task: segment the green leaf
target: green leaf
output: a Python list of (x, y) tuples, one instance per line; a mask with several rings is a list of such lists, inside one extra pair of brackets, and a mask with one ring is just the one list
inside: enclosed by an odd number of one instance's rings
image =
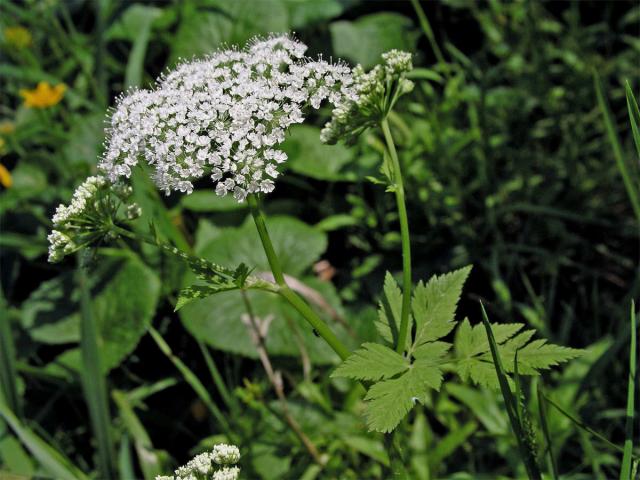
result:
[(174, 63), (179, 59), (208, 54), (225, 44), (243, 45), (248, 40), (257, 35), (266, 35), (273, 32), (288, 32), (290, 28), (287, 8), (280, 0), (235, 0), (231, 2), (224, 0), (212, 0), (207, 3), (207, 8), (196, 8), (191, 4), (186, 4), (182, 11), (182, 21), (171, 44), (172, 48), (171, 52), (170, 63)]
[[(89, 277), (93, 311), (100, 336), (103, 342), (101, 350), (103, 370), (107, 371), (118, 365), (136, 346), (150, 324), (156, 309), (161, 284), (155, 273), (134, 257), (128, 255), (123, 257), (101, 259)], [(64, 274), (41, 284), (22, 305), (22, 324), (32, 338), (40, 342), (50, 344), (77, 343), (80, 339), (79, 292), (74, 283), (72, 274)], [(79, 365), (75, 361), (71, 365)]]
[(415, 29), (411, 19), (402, 15), (394, 13), (377, 13), (360, 17), (354, 21), (340, 21), (334, 22), (329, 25), (334, 53), (338, 57), (348, 59), (356, 63), (362, 64), (365, 69), (369, 68), (380, 62), (381, 54), (392, 49), (397, 49), (409, 51), (414, 51), (419, 34)]
[(438, 276), (434, 276), (425, 284), (420, 281), (416, 287), (412, 301), (412, 309), (416, 325), (414, 348), (426, 342), (432, 341), (446, 336), (455, 326), (454, 316), (463, 286), (472, 267), (468, 266), (458, 270)]
[(185, 288), (180, 291), (174, 310), (174, 311), (178, 311), (184, 306), (193, 301), (198, 299), (202, 299), (218, 293), (226, 291), (236, 290), (240, 287), (232, 283), (221, 285), (194, 285)]
[(14, 432), (31, 454), (49, 474), (58, 479), (83, 480), (89, 478), (80, 470), (65, 456), (41, 438), (29, 428), (23, 424), (0, 398), (0, 415), (9, 425)]
[(406, 373), (397, 378), (378, 382), (369, 389), (365, 398), (367, 405), (366, 416), (367, 424), (370, 430), (387, 433), (392, 431), (416, 403), (422, 400), (428, 388), (439, 390), (442, 380), (442, 371), (436, 367), (422, 366), (414, 364)]
[[(376, 328), (381, 337), (391, 346), (395, 345), (401, 318), (402, 298), (402, 293), (396, 281), (390, 273), (386, 272), (383, 290), (384, 294), (382, 299), (379, 304), (378, 315), (378, 319), (376, 322)], [(409, 330), (412, 328), (409, 325)]]
[(182, 196), (180, 202), (183, 208), (197, 212), (227, 212), (246, 209), (246, 203), (239, 203), (232, 195), (221, 196), (217, 195), (213, 190), (196, 190), (192, 194)]
[(635, 145), (638, 156), (640, 158), (640, 110), (628, 80), (625, 83), (625, 88), (628, 111)]
[(332, 377), (345, 377), (360, 380), (371, 380), (376, 381), (385, 378), (392, 377), (397, 374), (403, 372), (409, 368), (409, 363), (404, 357), (393, 350), (385, 346), (373, 343), (364, 343), (361, 349), (357, 350), (348, 358), (333, 372)]
[(311, 2), (304, 0), (283, 0), (289, 12), (290, 22), (291, 27), (297, 29), (311, 25), (339, 16), (345, 10), (347, 2), (343, 0), (315, 0)]
[[(540, 370), (544, 370), (577, 357), (581, 354), (581, 350), (550, 344), (544, 339), (530, 341), (535, 332), (534, 330), (527, 330), (520, 332), (524, 324), (490, 324), (504, 369), (508, 373), (514, 372), (514, 358), (517, 350), (519, 373), (523, 375), (536, 375)], [(454, 344), (458, 375), (465, 381), (471, 380), (480, 385), (495, 389), (499, 387), (490, 352), (490, 347), (486, 331), (480, 323), (472, 327), (466, 318), (457, 329)]]
[(295, 172), (315, 179), (335, 181), (345, 180), (354, 181), (358, 176), (352, 171), (345, 171), (345, 167), (354, 161), (353, 150), (340, 144), (332, 145), (325, 145), (320, 140), (320, 128), (304, 125), (296, 125), (291, 128), (289, 136), (282, 146), (288, 157), (287, 167)]
[(127, 394), (118, 390), (114, 390), (111, 394), (118, 408), (121, 421), (131, 437), (133, 439), (139, 463), (145, 480), (152, 480), (162, 474), (162, 470), (159, 457), (153, 446), (150, 438), (144, 426), (141, 422), (136, 414)]

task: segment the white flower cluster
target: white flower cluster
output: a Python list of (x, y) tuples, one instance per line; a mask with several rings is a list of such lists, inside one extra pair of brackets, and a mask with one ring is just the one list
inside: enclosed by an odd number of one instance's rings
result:
[(135, 91), (121, 98), (110, 120), (105, 153), (99, 166), (112, 182), (131, 174), (131, 169), (142, 160), (152, 166), (155, 183), (168, 194), (175, 190), (191, 194), (194, 181), (208, 175), (216, 184), (216, 193), (220, 195), (231, 193), (241, 202), (249, 193), (273, 191), (279, 165), (288, 158), (277, 146), (284, 141), (288, 126), (303, 122), (305, 107), (319, 108), (322, 101), (329, 100), (334, 106), (356, 97), (351, 87), (353, 81), (349, 67), (320, 60), (312, 60), (304, 56), (307, 46), (287, 36), (274, 36), (266, 39), (255, 40), (242, 50), (221, 50), (203, 59), (183, 64), (159, 80), (154, 90)]
[(56, 211), (52, 218), (53, 224), (57, 227), (62, 226), (75, 217), (80, 216), (94, 199), (96, 194), (100, 188), (106, 184), (106, 179), (102, 176), (90, 176), (76, 189), (72, 196), (71, 203), (67, 206), (61, 204), (57, 207)]
[[(132, 187), (120, 184), (111, 185), (105, 177), (100, 175), (89, 177), (80, 185), (75, 190), (69, 205), (59, 204), (52, 218), (54, 228), (48, 236), (49, 246), (49, 252), (48, 261), (52, 263), (59, 262), (66, 256), (90, 244), (103, 237), (109, 232), (110, 228), (117, 219), (120, 202), (113, 201), (112, 193), (123, 202), (132, 194)], [(124, 212), (127, 220), (133, 220), (141, 215), (141, 208), (136, 204), (127, 204)]]
[(240, 451), (235, 445), (219, 444), (214, 446), (213, 451), (203, 453), (196, 456), (185, 465), (176, 469), (173, 476), (157, 476), (155, 480), (237, 480), (239, 476), (240, 470), (235, 464), (240, 460)]
[(60, 204), (57, 208), (52, 220), (55, 228), (48, 236), (49, 246), (48, 261), (52, 263), (61, 261), (65, 256), (77, 250), (79, 246), (74, 239), (74, 231), (76, 227), (81, 227), (77, 224), (84, 222), (82, 218), (86, 213), (88, 209), (95, 209), (96, 197), (100, 188), (106, 184), (106, 179), (101, 176), (90, 176), (75, 191), (69, 205)]
[(223, 465), (235, 464), (239, 461), (240, 457), (240, 453), (238, 447), (234, 445), (222, 444), (218, 444), (214, 446), (213, 450), (210, 455), (213, 462)]
[(342, 101), (334, 108), (331, 119), (325, 126), (321, 132), (321, 139), (323, 143), (333, 144), (342, 139), (352, 141), (363, 131), (381, 121), (393, 107), (400, 96), (411, 91), (414, 85), (409, 79), (405, 78), (406, 73), (413, 69), (411, 53), (396, 50), (392, 50), (381, 55), (385, 65), (377, 65), (367, 73), (360, 64), (353, 69), (353, 89), (355, 93), (355, 98), (344, 97)]

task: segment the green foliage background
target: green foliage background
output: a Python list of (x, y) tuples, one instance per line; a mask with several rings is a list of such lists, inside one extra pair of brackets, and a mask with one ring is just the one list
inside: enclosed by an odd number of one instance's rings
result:
[[(0, 470), (27, 476), (60, 474), (25, 449), (36, 432), (81, 471), (97, 473), (99, 466), (80, 376), (84, 369), (80, 348), (81, 298), (74, 258), (58, 266), (46, 263), (46, 240), (52, 212), (95, 167), (102, 150), (104, 115), (116, 96), (129, 88), (149, 86), (154, 78), (180, 60), (267, 33), (293, 31), (314, 53), (372, 67), (384, 51), (397, 47), (414, 53), (416, 89), (401, 101), (390, 120), (404, 170), (416, 280), (471, 264), (475, 265), (461, 298), (458, 316), (479, 323), (478, 298), (484, 302), (493, 322), (525, 324), (556, 344), (587, 349), (583, 357), (544, 377), (548, 396), (616, 444), (623, 444), (628, 358), (629, 304), (640, 292), (640, 227), (625, 190), (595, 94), (593, 75), (597, 71), (612, 111), (632, 181), (640, 186), (640, 167), (631, 136), (623, 86), (626, 79), (638, 92), (640, 49), (640, 8), (635, 2), (566, 2), (442, 0), (422, 3), (435, 37), (430, 41), (411, 3), (346, 0), (201, 0), (174, 2), (11, 1), (0, 4), (0, 28), (26, 27), (33, 41), (21, 47), (2, 36), (0, 119), (15, 127), (2, 132), (1, 162), (10, 172), (14, 183), (0, 192), (0, 278), (4, 343), (9, 330), (15, 353), (11, 362), (3, 352), (2, 374), (16, 389), (20, 411), (0, 422)], [(191, 282), (182, 263), (155, 250), (120, 242), (87, 257), (91, 311), (101, 337), (100, 354), (109, 392), (113, 457), (120, 478), (152, 478), (233, 432), (242, 449), (245, 478), (385, 478), (388, 461), (381, 436), (367, 433), (353, 384), (329, 375), (338, 359), (291, 309), (274, 296), (259, 291), (249, 297), (257, 317), (272, 317), (266, 344), (274, 367), (283, 372), (288, 410), (325, 458), (321, 469), (283, 420), (283, 409), (265, 375), (242, 318), (247, 309), (237, 292), (222, 293), (172, 312), (178, 290)], [(366, 177), (377, 177), (383, 148), (378, 132), (366, 132), (353, 147), (321, 145), (318, 130), (330, 115), (327, 109), (293, 130), (285, 145), (288, 170), (266, 202), (272, 236), (286, 272), (314, 292), (317, 309), (351, 348), (376, 339), (376, 309), (387, 269), (397, 275), (402, 267), (394, 201)], [(413, 478), (491, 478), (524, 476), (498, 391), (476, 389), (454, 380), (399, 426)], [(136, 201), (143, 207), (142, 232), (152, 218), (160, 234), (179, 247), (221, 264), (247, 263), (260, 271), (269, 270), (245, 207), (215, 194), (205, 181), (191, 197), (161, 197), (142, 173), (134, 177)], [(557, 462), (566, 478), (610, 478), (618, 472), (621, 454), (583, 431), (556, 410), (549, 410), (547, 420)], [(18, 92), (41, 81), (69, 86), (61, 103), (47, 109), (26, 109)], [(212, 402), (197, 393), (185, 370), (176, 369), (176, 359), (201, 381)], [(148, 333), (152, 325), (173, 352), (170, 357)], [(25, 429), (20, 443), (15, 435), (17, 422)], [(526, 400), (534, 412), (537, 400), (533, 393)], [(226, 429), (214, 410), (229, 421)]]

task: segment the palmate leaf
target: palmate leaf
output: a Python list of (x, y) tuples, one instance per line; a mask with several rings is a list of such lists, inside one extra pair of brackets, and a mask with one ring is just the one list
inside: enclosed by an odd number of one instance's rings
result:
[[(518, 373), (522, 375), (534, 375), (543, 370), (575, 358), (581, 354), (581, 350), (550, 344), (544, 339), (530, 341), (534, 334), (534, 330), (521, 331), (524, 324), (491, 324), (500, 357), (505, 371), (509, 373), (514, 372), (514, 360), (516, 352), (518, 353)], [(485, 330), (481, 324), (472, 327), (466, 318), (457, 329), (454, 345), (458, 374), (465, 381), (470, 380), (480, 385), (495, 389), (499, 387), (498, 381), (489, 349), (489, 345)]]
[(363, 344), (362, 348), (353, 353), (331, 376), (338, 377), (346, 377), (364, 381), (380, 380), (369, 389), (365, 397), (366, 407), (366, 418), (369, 429), (381, 432), (391, 432), (417, 402), (425, 403), (425, 395), (428, 389), (439, 389), (443, 378), (440, 364), (450, 348), (450, 344), (443, 342), (433, 342), (423, 345), (414, 352), (414, 361), (410, 365), (409, 360), (387, 347), (371, 343)]
[(367, 404), (366, 416), (367, 424), (370, 430), (386, 433), (392, 431), (417, 402), (424, 403), (424, 395), (429, 388), (439, 390), (442, 380), (442, 370), (430, 360), (423, 361), (419, 360), (412, 364), (408, 371), (397, 378), (382, 381), (375, 384), (370, 388), (365, 397)]

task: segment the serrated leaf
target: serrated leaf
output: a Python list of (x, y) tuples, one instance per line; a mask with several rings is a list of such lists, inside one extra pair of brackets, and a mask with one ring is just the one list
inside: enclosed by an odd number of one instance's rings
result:
[[(543, 370), (567, 361), (580, 355), (581, 351), (576, 349), (550, 344), (544, 339), (530, 341), (534, 334), (534, 330), (521, 331), (523, 324), (516, 323), (512, 324), (490, 324), (492, 329), (504, 370), (509, 373), (514, 372), (514, 360), (516, 352), (518, 353), (518, 367), (520, 375), (534, 375)], [(455, 355), (457, 359), (457, 372), (463, 381), (470, 380), (479, 385), (495, 389), (499, 388), (498, 380), (489, 349), (489, 344), (486, 331), (480, 323), (472, 327), (466, 318), (457, 329), (454, 345)]]
[(419, 346), (423, 343), (439, 339), (447, 335), (455, 326), (454, 318), (457, 305), (464, 284), (472, 267), (468, 266), (461, 269), (439, 276), (433, 276), (426, 284), (419, 282), (415, 289), (412, 301), (412, 310), (416, 325), (414, 348)]
[(442, 381), (442, 373), (439, 368), (414, 364), (408, 372), (395, 379), (385, 380), (377, 383), (370, 388), (365, 397), (367, 404), (366, 417), (368, 426), (370, 430), (387, 433), (392, 431), (410, 410), (416, 402), (421, 400), (428, 388), (439, 389)]
[(402, 293), (392, 275), (388, 272), (386, 272), (383, 290), (384, 294), (379, 304), (378, 319), (376, 322), (376, 328), (381, 337), (391, 346), (395, 345), (398, 334), (398, 331), (401, 318), (402, 298)]
[(198, 299), (202, 299), (221, 292), (235, 290), (239, 288), (238, 286), (232, 283), (226, 283), (228, 284), (214, 285), (194, 285), (185, 288), (180, 291), (174, 310), (174, 311), (178, 311), (184, 306), (193, 301)]
[(409, 368), (409, 363), (405, 358), (393, 350), (385, 346), (373, 343), (364, 343), (361, 348), (357, 350), (349, 357), (333, 372), (332, 377), (345, 377), (360, 380), (368, 380), (376, 381), (385, 378), (389, 378), (402, 372)]

